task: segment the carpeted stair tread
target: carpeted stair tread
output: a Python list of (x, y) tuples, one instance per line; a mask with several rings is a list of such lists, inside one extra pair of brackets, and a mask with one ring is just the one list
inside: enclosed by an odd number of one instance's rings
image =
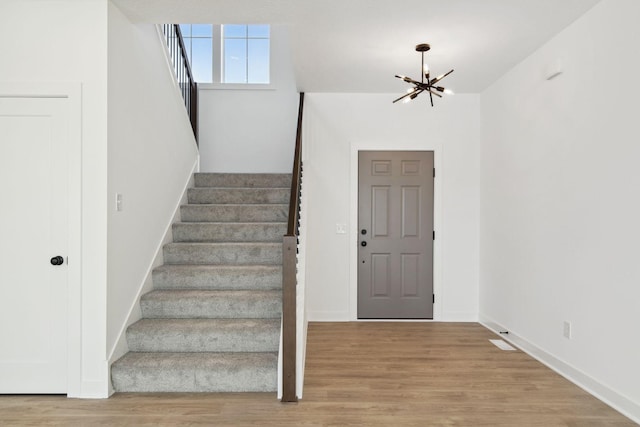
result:
[(239, 204), (189, 204), (181, 206), (181, 218), (182, 222), (283, 222), (287, 221), (288, 213), (288, 204), (283, 203), (281, 204), (253, 204), (249, 205)]
[(277, 388), (276, 372), (277, 368), (277, 353), (162, 353), (130, 352), (112, 365), (112, 374), (114, 389), (119, 392), (275, 392)]
[(258, 290), (281, 289), (282, 285), (282, 267), (278, 265), (175, 265), (165, 264), (153, 270), (153, 283), (155, 289), (218, 289), (223, 290), (254, 289)]
[(279, 319), (281, 315), (281, 304), (282, 294), (280, 290), (257, 291), (253, 290), (232, 291), (208, 290), (155, 290), (142, 296), (141, 303), (143, 318), (275, 318)]
[(290, 188), (190, 188), (187, 195), (189, 204), (282, 204), (289, 202), (290, 192)]
[(283, 236), (287, 231), (287, 224), (284, 222), (243, 222), (239, 223), (223, 222), (179, 222), (172, 225), (173, 239), (174, 242), (281, 242)]
[(282, 243), (254, 242), (201, 243), (186, 243), (171, 243), (164, 245), (163, 251), (165, 264), (236, 264), (234, 265), (255, 264), (276, 265), (282, 263)]
[(256, 174), (238, 173), (196, 173), (194, 176), (195, 187), (282, 187), (289, 188), (291, 184), (291, 174), (271, 173), (260, 173)]
[(142, 319), (127, 328), (127, 340), (130, 351), (141, 352), (264, 352), (277, 351), (279, 345), (280, 319)]

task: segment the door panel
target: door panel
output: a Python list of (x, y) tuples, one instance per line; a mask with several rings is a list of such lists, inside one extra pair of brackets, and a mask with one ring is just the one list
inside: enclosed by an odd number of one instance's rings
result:
[(389, 268), (390, 254), (372, 254), (371, 256), (372, 274), (372, 282), (373, 286), (371, 287), (372, 291), (371, 296), (379, 298), (384, 297), (386, 298), (390, 296), (389, 287)]
[(402, 221), (402, 237), (407, 238), (411, 237), (415, 238), (419, 238), (420, 218), (420, 188), (416, 186), (404, 186), (402, 189), (402, 211), (401, 215)]
[(0, 393), (67, 393), (67, 259), (62, 265), (53, 266), (49, 260), (56, 255), (67, 256), (67, 123), (66, 100), (58, 98), (0, 98), (0, 139), (2, 146), (0, 161), (0, 197), (3, 202), (0, 226), (0, 263), (0, 362)]
[(358, 318), (433, 318), (433, 313), (433, 172), (433, 152), (395, 152), (391, 151), (371, 152), (359, 152), (359, 207)]
[(402, 297), (419, 297), (419, 274), (420, 254), (402, 254), (402, 271), (401, 275), (402, 285)]
[(389, 192), (390, 188), (386, 186), (382, 187), (376, 186), (371, 188), (372, 194), (372, 203), (371, 216), (373, 236), (378, 237), (385, 237), (388, 235), (389, 225)]

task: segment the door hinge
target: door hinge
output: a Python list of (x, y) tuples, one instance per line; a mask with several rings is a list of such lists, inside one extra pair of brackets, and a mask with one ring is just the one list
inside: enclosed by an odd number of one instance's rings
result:
[(433, 237), (432, 235), (433, 239), (434, 241), (436, 237), (435, 236), (435, 231), (433, 231)]
[(436, 175), (436, 170), (437, 169), (433, 168), (433, 176), (435, 179)]
[(435, 303), (435, 294), (432, 294), (433, 300), (432, 302)]

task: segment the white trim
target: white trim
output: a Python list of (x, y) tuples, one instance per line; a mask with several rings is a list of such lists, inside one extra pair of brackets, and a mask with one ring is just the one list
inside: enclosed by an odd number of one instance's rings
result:
[(283, 319), (281, 316), (281, 321), (279, 337), (279, 343), (277, 363), (277, 394), (276, 396), (277, 400), (281, 400), (283, 395), (283, 350)]
[[(212, 57), (212, 84), (219, 84), (222, 80), (222, 57), (223, 53), (222, 30), (222, 24), (213, 24), (212, 27), (212, 50), (213, 48)], [(208, 85), (211, 83), (203, 83), (203, 85)], [(202, 86), (199, 82), (198, 87)]]
[(272, 83), (264, 84), (246, 83), (248, 84), (234, 83), (198, 83), (198, 89), (205, 90), (277, 90), (277, 87)]
[(640, 405), (634, 402), (629, 398), (619, 393), (577, 368), (542, 349), (511, 331), (506, 334), (500, 334), (499, 332), (508, 330), (486, 315), (480, 314), (480, 323), (484, 326), (498, 335), (504, 340), (512, 344), (565, 378), (637, 423), (640, 424)]
[(352, 320), (351, 316), (349, 311), (317, 311), (307, 310), (307, 318), (308, 322), (346, 322)]
[(442, 311), (442, 317), (441, 321), (446, 322), (478, 322), (478, 312), (453, 311)]
[[(434, 181), (434, 228), (436, 235), (433, 247), (433, 286), (435, 297), (433, 320), (440, 321), (443, 317), (442, 308), (443, 304), (442, 269), (442, 244), (444, 237), (442, 219), (443, 145), (441, 141), (437, 140), (431, 141), (390, 141), (379, 142), (352, 141), (350, 145), (350, 199), (349, 230), (357, 230), (358, 226), (358, 152), (367, 150), (382, 151), (434, 151), (434, 166), (437, 172)], [(357, 318), (357, 267), (358, 263), (357, 238), (357, 233), (349, 233), (349, 311), (347, 320), (356, 321), (363, 321)], [(309, 313), (309, 321), (316, 320), (317, 312)], [(330, 321), (325, 316), (322, 320)], [(397, 321), (392, 319), (386, 319), (386, 321)], [(338, 321), (337, 317), (332, 319)]]
[(82, 271), (82, 98), (82, 87), (80, 83), (42, 82), (0, 82), (0, 97), (50, 98), (66, 98), (68, 110), (68, 226), (68, 250), (67, 255), (68, 261), (67, 268), (68, 274), (67, 291), (68, 295), (67, 316), (68, 320), (67, 329), (67, 396), (74, 397), (82, 395)]
[[(108, 397), (108, 395), (105, 395), (104, 387), (104, 383), (101, 381), (82, 381), (82, 393), (80, 397), (87, 399), (103, 399)], [(72, 395), (68, 397), (73, 397)]]

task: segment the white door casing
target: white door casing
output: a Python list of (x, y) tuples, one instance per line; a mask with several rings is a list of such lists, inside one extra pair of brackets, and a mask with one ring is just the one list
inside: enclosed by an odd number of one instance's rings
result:
[(380, 321), (375, 319), (358, 319), (357, 310), (358, 286), (358, 214), (358, 163), (359, 151), (434, 151), (434, 166), (436, 170), (436, 177), (434, 181), (434, 229), (436, 233), (436, 238), (433, 243), (433, 291), (435, 295), (435, 301), (433, 307), (433, 320), (392, 320), (396, 321), (438, 321), (442, 319), (442, 303), (446, 292), (442, 284), (442, 244), (446, 237), (442, 231), (442, 182), (444, 178), (443, 163), (444, 152), (442, 140), (436, 138), (425, 138), (425, 140), (391, 140), (387, 139), (373, 140), (355, 140), (350, 143), (350, 199), (349, 220), (349, 263), (350, 267), (349, 278), (349, 308), (348, 319), (352, 321)]

